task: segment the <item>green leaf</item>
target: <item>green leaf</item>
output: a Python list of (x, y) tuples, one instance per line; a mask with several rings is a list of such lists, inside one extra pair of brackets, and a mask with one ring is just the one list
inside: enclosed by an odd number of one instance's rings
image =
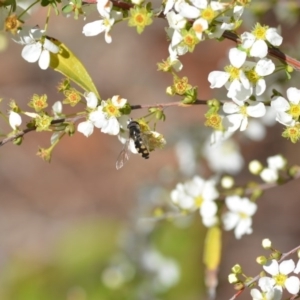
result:
[(50, 66), (56, 71), (60, 72), (82, 88), (83, 89), (88, 92), (94, 92), (100, 100), (100, 96), (90, 76), (84, 66), (81, 62), (64, 44), (57, 40), (51, 37), (46, 37), (49, 39), (60, 48), (59, 53), (55, 54), (50, 52), (51, 58), (50, 62)]

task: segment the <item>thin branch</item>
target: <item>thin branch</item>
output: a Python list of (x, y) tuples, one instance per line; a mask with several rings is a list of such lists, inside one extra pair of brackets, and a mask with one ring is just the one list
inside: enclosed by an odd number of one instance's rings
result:
[[(36, 130), (36, 127), (30, 127), (32, 128), (27, 128), (13, 135), (6, 138), (1, 141), (0, 142), (0, 147), (9, 142), (11, 142), (20, 137), (22, 137), (26, 134), (28, 133)], [(71, 119), (56, 119), (51, 122), (51, 125), (60, 124), (66, 122), (64, 121), (68, 121)], [(73, 121), (78, 119), (78, 117), (72, 119)], [(80, 118), (82, 118), (81, 116)]]
[(131, 109), (134, 110), (134, 109), (153, 108), (161, 108), (174, 106), (183, 107), (190, 107), (194, 105), (206, 105), (208, 101), (204, 100), (199, 100), (197, 99), (194, 103), (190, 104), (185, 104), (181, 101), (171, 102), (166, 103), (148, 104), (144, 104), (138, 105), (140, 104), (135, 105), (131, 105)]

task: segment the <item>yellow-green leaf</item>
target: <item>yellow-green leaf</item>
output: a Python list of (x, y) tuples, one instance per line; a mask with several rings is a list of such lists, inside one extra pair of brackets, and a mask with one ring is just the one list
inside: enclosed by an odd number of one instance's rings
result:
[(50, 52), (51, 58), (50, 62), (50, 66), (55, 70), (61, 73), (67, 77), (78, 85), (86, 91), (89, 92), (94, 92), (100, 100), (100, 96), (90, 76), (84, 66), (78, 58), (62, 43), (56, 39), (51, 37), (47, 37), (55, 44), (60, 48), (59, 53), (55, 54)]
[(208, 229), (206, 236), (204, 250), (204, 257), (203, 259), (207, 269), (210, 270), (214, 270), (218, 268), (220, 262), (221, 252), (221, 232), (220, 227), (216, 226)]

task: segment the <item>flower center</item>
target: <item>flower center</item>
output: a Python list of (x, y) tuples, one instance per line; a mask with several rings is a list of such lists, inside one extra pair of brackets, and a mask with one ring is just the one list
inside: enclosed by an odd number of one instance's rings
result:
[(257, 82), (260, 78), (260, 77), (256, 72), (255, 70), (249, 70), (251, 71), (246, 71), (245, 73), (247, 77), (251, 83), (256, 84)]
[(283, 287), (284, 287), (285, 282), (287, 278), (287, 275), (282, 274), (278, 274), (274, 276), (273, 277), (276, 283), (276, 285)]
[(135, 16), (135, 20), (137, 24), (139, 24), (143, 25), (144, 23), (145, 18), (144, 17), (142, 14), (138, 14)]
[(214, 16), (215, 18), (215, 13), (213, 9), (209, 7), (205, 9), (204, 9), (201, 14), (201, 17), (206, 20), (209, 21), (213, 20)]
[(261, 26), (260, 24), (256, 24), (256, 25), (253, 31), (252, 30), (252, 34), (257, 38), (255, 39), (264, 40), (266, 39), (266, 32), (268, 28), (268, 26)]
[(227, 66), (224, 68), (225, 72), (229, 73), (230, 77), (230, 79), (229, 79), (231, 82), (235, 80), (235, 79), (239, 79), (240, 70), (231, 65)]
[(200, 194), (200, 196), (198, 196), (194, 198), (195, 202), (195, 204), (197, 207), (201, 207), (201, 206), (203, 202), (203, 198)]
[(298, 105), (293, 104), (292, 106), (291, 104), (289, 111), (288, 111), (291, 116), (292, 114), (292, 116), (294, 119), (298, 119), (300, 115), (300, 106)]

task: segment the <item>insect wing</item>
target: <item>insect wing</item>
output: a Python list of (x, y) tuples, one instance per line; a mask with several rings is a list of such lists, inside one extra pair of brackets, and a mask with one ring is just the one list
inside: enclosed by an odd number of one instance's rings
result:
[(123, 148), (118, 157), (116, 163), (116, 169), (118, 170), (122, 168), (129, 159), (131, 153), (129, 147), (130, 143), (130, 139), (128, 139), (125, 143)]

